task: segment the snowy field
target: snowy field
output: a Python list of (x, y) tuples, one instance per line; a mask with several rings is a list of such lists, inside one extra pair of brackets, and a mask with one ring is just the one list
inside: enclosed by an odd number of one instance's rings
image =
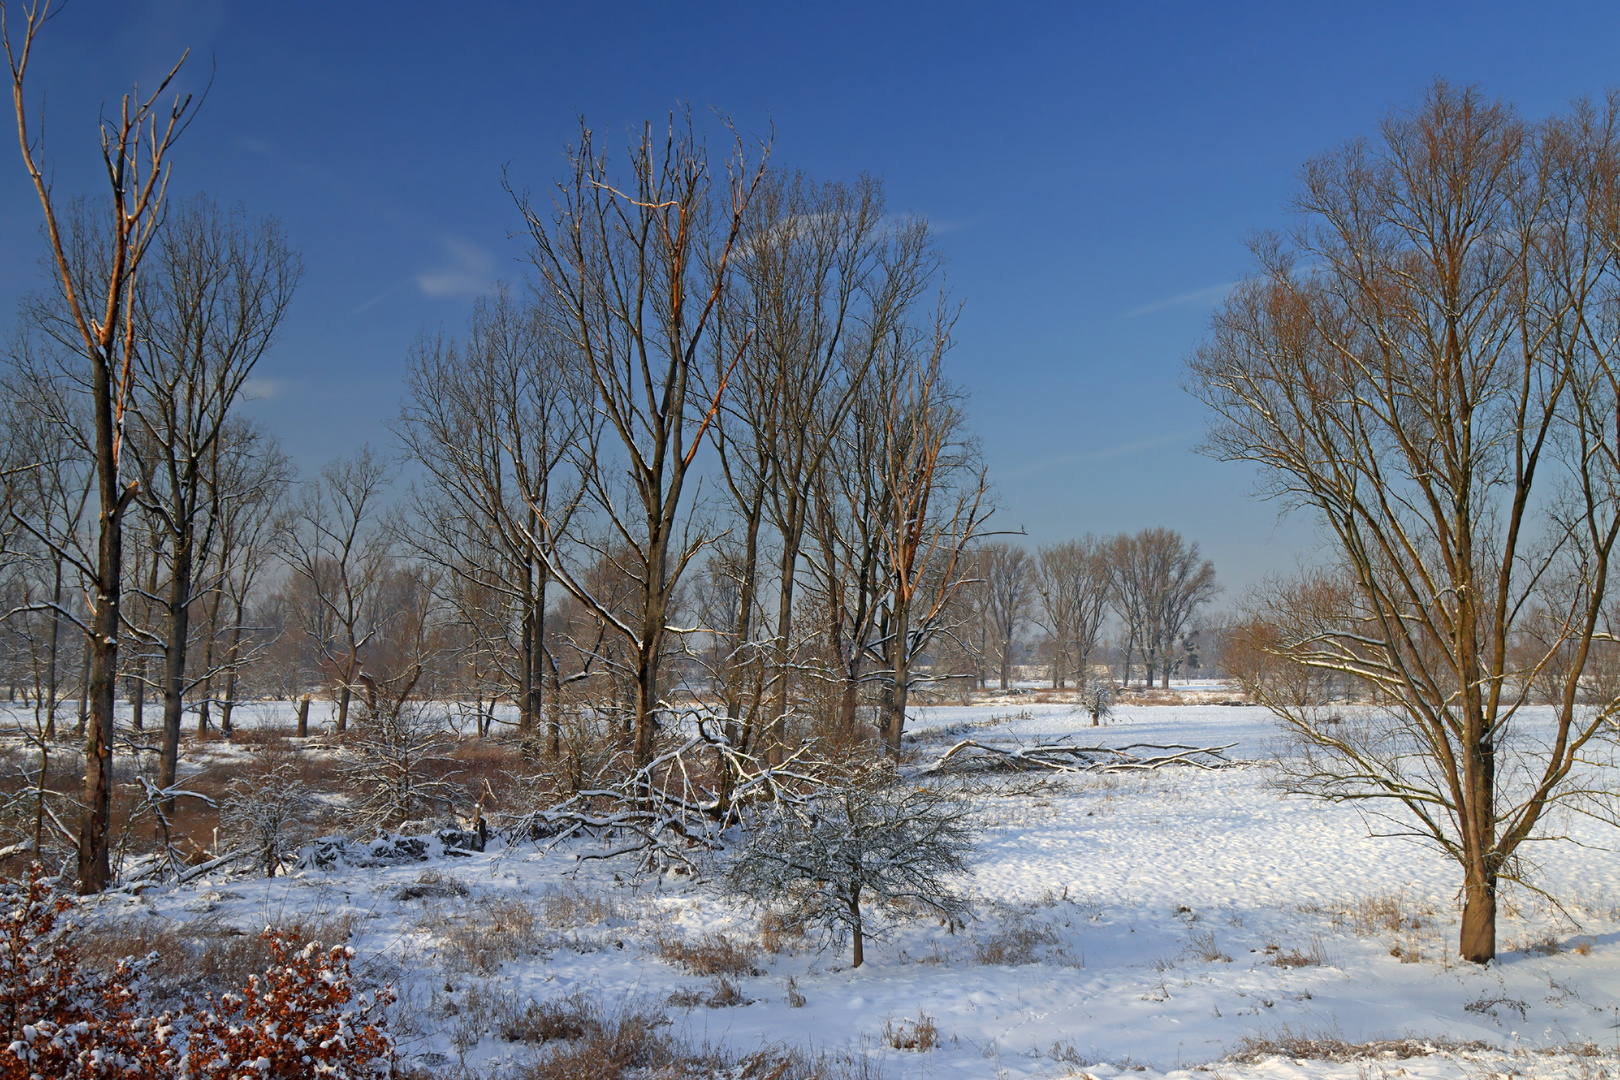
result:
[[(431, 1069), (517, 1060), (527, 1051), (488, 1031), (491, 1003), (562, 999), (577, 993), (662, 1008), (678, 1033), (743, 1053), (771, 1043), (863, 1056), (886, 1077), (1159, 1076), (1190, 1069), (1233, 1077), (1599, 1076), (1614, 1071), (1620, 1045), (1620, 864), (1611, 830), (1578, 820), (1567, 827), (1583, 844), (1539, 848), (1540, 883), (1563, 900), (1567, 915), (1522, 889), (1506, 894), (1498, 961), (1485, 969), (1454, 961), (1459, 873), (1435, 852), (1405, 841), (1373, 838), (1356, 810), (1276, 796), (1260, 766), (1215, 772), (1181, 769), (1048, 780), (1037, 789), (981, 800), (982, 835), (967, 888), (978, 916), (954, 936), (930, 920), (893, 922), (889, 939), (869, 943), (864, 967), (850, 970), (847, 949), (792, 938), (756, 955), (757, 974), (734, 978), (736, 1005), (706, 1007), (720, 985), (659, 959), (659, 943), (724, 931), (740, 942), (761, 942), (759, 920), (688, 877), (636, 878), (629, 864), (575, 861), (581, 847), (544, 851), (527, 842), (473, 856), (369, 869), (310, 870), (272, 881), (232, 876), (101, 899), (86, 914), (91, 919), (209, 920), (247, 930), (300, 918), (351, 918), (360, 971), (401, 989), (395, 1024), (406, 1050)], [(966, 729), (978, 740), (1234, 743), (1233, 757), (1262, 757), (1274, 731), (1263, 710), (1237, 707), (1125, 707), (1101, 730), (1068, 705), (1012, 705), (922, 708), (913, 726), (926, 757)], [(1294, 1037), (1359, 1043), (1406, 1038), (1493, 1048), (1338, 1063), (1244, 1053), (1248, 1040)], [(514, 906), (534, 916), (513, 958), (483, 971), (467, 961), (469, 938), (513, 932), (489, 913)], [(929, 1052), (895, 1048), (889, 1034), (927, 1018), (939, 1033)], [(269, 705), (238, 719), (273, 719)]]

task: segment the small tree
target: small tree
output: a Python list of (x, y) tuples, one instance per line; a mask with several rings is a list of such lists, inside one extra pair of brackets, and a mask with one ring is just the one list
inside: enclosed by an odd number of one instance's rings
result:
[(274, 877), (283, 855), (300, 844), (308, 832), (308, 822), (318, 804), (305, 785), (295, 778), (294, 763), (290, 754), (265, 754), (262, 767), (232, 781), (221, 804), (221, 823), (228, 838), (255, 852), (268, 877)]
[(1111, 679), (1088, 672), (1080, 693), (1080, 704), (1090, 715), (1093, 726), (1097, 726), (1104, 720), (1112, 716), (1115, 697), (1115, 688)]
[(862, 900), (868, 898), (884, 903), (911, 901), (929, 907), (953, 926), (966, 914), (966, 901), (950, 887), (948, 875), (964, 871), (973, 836), (964, 805), (934, 789), (909, 787), (890, 778), (867, 778), (823, 789), (811, 800), (811, 811), (785, 808), (777, 822), (755, 834), (724, 878), (727, 889), (761, 906), (788, 908), (796, 919), (819, 925), (841, 941), (846, 932), (853, 940), (852, 967), (863, 964), (863, 939), (871, 933), (862, 916)]
[(465, 793), (461, 786), (448, 779), (454, 771), (443, 719), (416, 702), (401, 702), (398, 707), (366, 724), (362, 735), (352, 741), (353, 758), (343, 766), (346, 777), (363, 793), (356, 809), (358, 823), (364, 827), (391, 827), (409, 821), (439, 805), (448, 811)]

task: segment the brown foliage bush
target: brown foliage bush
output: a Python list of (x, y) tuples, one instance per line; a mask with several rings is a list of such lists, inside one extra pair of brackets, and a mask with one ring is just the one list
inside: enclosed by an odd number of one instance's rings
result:
[(35, 1078), (143, 1080), (204, 1076), (227, 1078), (274, 1076), (291, 1080), (320, 1077), (342, 1080), (374, 1075), (374, 1064), (393, 1055), (382, 1012), (391, 998), (386, 989), (370, 1001), (355, 999), (349, 973), (350, 950), (337, 946), (324, 954), (294, 933), (264, 932), (273, 963), (265, 973), (250, 976), (240, 992), (189, 1000), (179, 1010), (156, 1013), (145, 993), (141, 962), (120, 961), (106, 974), (84, 967), (59, 920), (73, 902), (56, 894), (35, 865), (25, 883), (0, 886), (9, 889), (0, 925), (0, 1080), (31, 1080)]

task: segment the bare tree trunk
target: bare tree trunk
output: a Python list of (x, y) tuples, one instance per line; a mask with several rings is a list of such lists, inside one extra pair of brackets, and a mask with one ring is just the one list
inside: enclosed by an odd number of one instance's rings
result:
[(308, 725), (310, 702), (310, 695), (306, 692), (299, 700), (297, 712), (297, 724), (296, 733), (298, 738), (308, 738)]
[(54, 560), (53, 593), (46, 682), (46, 722), (44, 731), (46, 739), (54, 739), (56, 735), (56, 715), (59, 691), (58, 660), (60, 649), (60, 606), (62, 602), (62, 558), (58, 555)]
[(232, 716), (236, 701), (236, 692), (238, 684), (240, 653), (244, 614), (242, 602), (238, 600), (235, 605), (235, 621), (228, 653), (229, 666), (226, 676), (225, 698), (221, 706), (221, 730), (228, 738), (234, 733)]
[(864, 963), (863, 938), (863, 932), (858, 891), (848, 902), (851, 918), (852, 950), (852, 968), (859, 968)]
[(90, 683), (90, 674), (92, 662), (92, 643), (87, 639), (85, 643), (81, 659), (81, 669), (79, 681), (79, 700), (76, 733), (78, 737), (85, 737), (89, 707)]
[(908, 702), (911, 660), (909, 645), (909, 613), (904, 604), (898, 604), (889, 629), (891, 634), (892, 680), (886, 688), (885, 740), (887, 754), (898, 758)]
[[(158, 782), (160, 788), (172, 787), (176, 780), (178, 753), (184, 706), (186, 649), (190, 618), (189, 594), (192, 577), (191, 548), (188, 541), (177, 545), (172, 558), (170, 584), (165, 606), (167, 631), (163, 655), (163, 713)], [(172, 802), (165, 805), (165, 812), (172, 810)]]

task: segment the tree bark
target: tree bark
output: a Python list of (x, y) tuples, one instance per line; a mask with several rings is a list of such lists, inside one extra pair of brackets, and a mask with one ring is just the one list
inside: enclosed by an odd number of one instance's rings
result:
[(310, 695), (306, 693), (300, 698), (297, 711), (297, 738), (308, 738), (308, 722), (310, 702)]
[[(184, 684), (190, 612), (188, 600), (192, 575), (192, 549), (188, 536), (176, 544), (171, 567), (170, 584), (166, 601), (168, 635), (164, 645), (163, 662), (163, 713), (158, 784), (162, 789), (174, 785), (177, 772), (178, 749), (184, 705)], [(172, 802), (165, 805), (165, 811), (172, 810)]]
[(862, 922), (859, 901), (859, 892), (849, 898), (848, 905), (851, 917), (851, 928), (853, 945), (852, 968), (859, 968), (864, 961)]

